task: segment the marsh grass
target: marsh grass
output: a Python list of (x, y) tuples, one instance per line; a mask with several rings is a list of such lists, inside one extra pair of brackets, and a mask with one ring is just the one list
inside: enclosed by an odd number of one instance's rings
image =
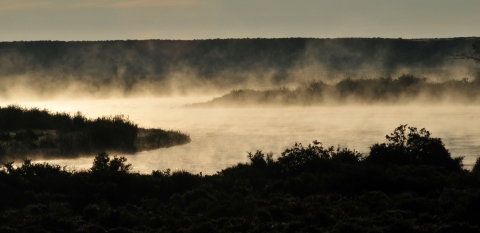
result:
[(139, 129), (134, 145), (137, 151), (149, 150), (185, 144), (190, 142), (191, 140), (189, 136), (179, 131), (168, 130), (156, 129)]

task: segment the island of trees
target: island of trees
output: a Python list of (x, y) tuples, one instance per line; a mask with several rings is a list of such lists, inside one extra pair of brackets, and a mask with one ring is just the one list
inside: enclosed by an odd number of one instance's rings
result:
[(14, 105), (0, 107), (0, 161), (8, 158), (57, 157), (69, 158), (84, 155), (94, 155), (100, 151), (107, 151), (123, 153), (134, 153), (138, 151), (148, 150), (184, 144), (190, 142), (190, 137), (182, 132), (169, 130), (140, 128), (123, 115), (118, 115), (88, 119), (79, 112), (73, 115), (66, 113), (54, 113), (44, 109), (33, 108), (29, 109)]
[(347, 148), (324, 147), (321, 143), (315, 141), (306, 147), (299, 143), (287, 149), (277, 158), (259, 151), (248, 153), (249, 163), (229, 167), (213, 175), (192, 174), (185, 171), (156, 170), (149, 174), (135, 173), (124, 157), (111, 157), (106, 153), (101, 153), (96, 156), (90, 169), (77, 171), (47, 163), (35, 163), (26, 159), (20, 166), (14, 166), (12, 162), (4, 162), (0, 174), (0, 231), (5, 232), (272, 232), (474, 232), (480, 232), (480, 159), (470, 172), (462, 168), (462, 158), (452, 158), (440, 138), (434, 138), (427, 130), (401, 125), (386, 137), (386, 142), (373, 144), (367, 156)]
[(429, 104), (442, 103), (478, 104), (480, 101), (480, 73), (472, 80), (465, 79), (459, 80), (452, 80), (441, 82), (430, 82), (425, 78), (409, 74), (402, 75), (397, 78), (357, 79), (352, 79), (348, 78), (332, 84), (329, 84), (319, 80), (314, 80), (304, 83), (296, 88), (288, 88), (286, 87), (262, 90), (244, 89), (236, 89), (223, 96), (214, 99), (205, 103), (199, 103), (188, 105), (194, 107), (211, 107), (220, 106), (224, 107), (269, 106), (304, 106), (350, 104), (400, 104), (423, 103)]

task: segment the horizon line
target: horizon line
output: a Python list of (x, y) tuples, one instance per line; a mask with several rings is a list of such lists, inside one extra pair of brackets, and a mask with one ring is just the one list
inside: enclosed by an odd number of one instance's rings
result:
[(397, 39), (406, 40), (437, 40), (460, 39), (480, 39), (480, 36), (459, 36), (457, 37), (420, 37), (416, 38), (390, 37), (242, 37), (234, 38), (236, 37), (228, 38), (213, 38), (191, 39), (152, 39), (154, 38), (146, 39), (123, 39), (101, 40), (18, 40), (4, 41), (0, 41), (0, 43), (25, 42), (104, 42), (127, 41), (198, 41), (221, 40), (258, 40), (256, 39), (264, 40), (287, 39), (316, 39), (320, 40), (337, 39), (378, 39), (399, 40)]

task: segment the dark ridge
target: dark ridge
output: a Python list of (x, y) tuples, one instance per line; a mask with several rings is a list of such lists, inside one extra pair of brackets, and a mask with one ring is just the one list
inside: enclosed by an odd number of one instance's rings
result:
[[(0, 80), (12, 80), (19, 75), (37, 84), (38, 90), (31, 86), (40, 93), (43, 86), (51, 90), (59, 91), (73, 81), (88, 84), (92, 92), (100, 92), (102, 87), (107, 87), (113, 83), (121, 87), (124, 92), (129, 93), (136, 84), (159, 84), (155, 88), (157, 94), (165, 94), (175, 91), (161, 84), (172, 81), (170, 75), (179, 72), (186, 72), (202, 82), (206, 82), (218, 88), (225, 88), (246, 85), (250, 80), (252, 74), (256, 75), (258, 83), (271, 83), (280, 85), (289, 82), (292, 78), (292, 72), (306, 64), (313, 63), (325, 70), (324, 77), (310, 77), (328, 79), (339, 74), (350, 76), (361, 70), (367, 70), (385, 76), (398, 73), (401, 69), (420, 70), (435, 75), (445, 75), (445, 67), (450, 68), (454, 63), (451, 54), (471, 50), (471, 45), (477, 38), (414, 39), (355, 38), (320, 39), (309, 38), (282, 38), (278, 39), (224, 39), (183, 41), (179, 40), (150, 40), (65, 42), (61, 41), (0, 42), (0, 60), (5, 61), (0, 63)], [(174, 76), (178, 88), (189, 90), (197, 87)], [(52, 77), (55, 77), (55, 85), (51, 85)], [(271, 74), (267, 81), (266, 74)]]

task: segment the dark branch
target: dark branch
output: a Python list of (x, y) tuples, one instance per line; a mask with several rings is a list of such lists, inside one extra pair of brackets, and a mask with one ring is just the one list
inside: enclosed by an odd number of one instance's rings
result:
[(451, 55), (452, 58), (457, 59), (467, 59), (475, 61), (480, 63), (480, 56), (478, 55), (476, 55), (470, 52), (471, 53), (456, 53)]

